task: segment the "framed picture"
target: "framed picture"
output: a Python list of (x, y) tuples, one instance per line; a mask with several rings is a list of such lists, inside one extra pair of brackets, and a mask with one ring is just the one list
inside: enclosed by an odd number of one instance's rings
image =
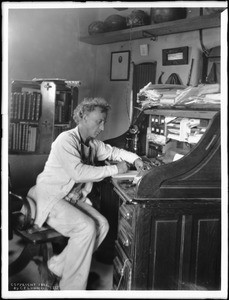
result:
[(130, 51), (122, 51), (118, 52), (112, 52), (111, 54), (110, 73), (110, 80), (113, 81), (125, 81), (129, 80), (130, 59)]
[(188, 47), (180, 47), (176, 48), (168, 49), (163, 49), (162, 52), (162, 65), (179, 65), (188, 64)]

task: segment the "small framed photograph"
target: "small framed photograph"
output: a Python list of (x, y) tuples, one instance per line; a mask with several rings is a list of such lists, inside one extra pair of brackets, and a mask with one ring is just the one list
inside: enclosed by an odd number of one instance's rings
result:
[(188, 64), (188, 47), (180, 47), (176, 48), (168, 49), (163, 49), (162, 52), (162, 65), (179, 65)]
[(111, 54), (110, 73), (110, 80), (113, 81), (127, 81), (129, 80), (130, 60), (130, 51), (122, 51), (118, 52), (112, 52)]

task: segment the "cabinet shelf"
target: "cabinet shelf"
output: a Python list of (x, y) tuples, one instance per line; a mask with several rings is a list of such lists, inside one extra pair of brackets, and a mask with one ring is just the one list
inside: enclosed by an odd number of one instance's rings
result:
[(213, 15), (207, 15), (190, 18), (182, 19), (174, 21), (166, 22), (158, 24), (153, 24), (145, 26), (135, 27), (131, 29), (127, 29), (116, 31), (111, 32), (101, 33), (91, 36), (82, 36), (78, 39), (82, 42), (94, 45), (99, 45), (131, 40), (141, 39), (146, 38), (153, 38), (159, 36), (192, 31), (202, 29), (214, 28), (215, 27), (220, 27), (220, 14)]
[[(56, 80), (49, 80), (45, 79), (38, 83), (31, 81), (22, 81), (16, 80), (12, 82), (11, 89), (10, 107), (9, 140), (9, 154), (48, 154), (51, 148), (51, 145), (54, 139), (62, 132), (73, 127), (73, 118), (72, 120), (73, 111), (77, 104), (78, 100), (78, 88), (74, 86), (73, 88), (67, 86), (66, 81)], [(54, 122), (57, 117), (57, 123)]]

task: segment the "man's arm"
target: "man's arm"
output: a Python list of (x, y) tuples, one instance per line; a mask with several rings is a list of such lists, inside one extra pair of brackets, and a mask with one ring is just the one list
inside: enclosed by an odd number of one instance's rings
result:
[(107, 160), (105, 159), (116, 161), (126, 161), (129, 163), (134, 164), (137, 170), (142, 169), (143, 165), (143, 163), (140, 157), (136, 154), (132, 152), (122, 149), (115, 147), (113, 147), (108, 144), (103, 143), (103, 142), (98, 140), (94, 140), (93, 143), (96, 148), (96, 151), (98, 160)]
[(97, 182), (102, 180), (106, 177), (115, 175), (119, 173), (123, 173), (127, 171), (127, 167), (125, 162), (121, 162), (117, 165), (107, 166), (95, 166), (84, 164), (82, 161), (80, 150), (80, 145), (77, 141), (73, 140), (68, 135), (64, 135), (56, 140), (54, 150), (53, 148), (53, 153), (62, 167), (71, 178), (76, 182)]

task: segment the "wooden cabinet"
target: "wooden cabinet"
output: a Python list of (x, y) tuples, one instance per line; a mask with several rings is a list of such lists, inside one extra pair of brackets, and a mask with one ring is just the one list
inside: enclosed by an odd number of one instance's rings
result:
[(15, 154), (30, 154), (48, 154), (52, 143), (60, 132), (70, 129), (74, 124), (72, 117), (74, 108), (76, 107), (78, 100), (78, 88), (75, 86), (70, 86), (64, 80), (47, 80), (32, 81), (13, 81), (12, 83), (10, 107), (9, 140), (9, 152)]
[[(173, 117), (178, 116), (204, 119), (203, 124), (207, 125), (200, 139), (178, 160), (155, 166), (143, 172), (138, 182), (134, 184), (132, 180), (112, 179), (114, 191), (119, 200), (117, 234), (115, 244), (114, 267), (114, 290), (219, 290), (221, 286), (221, 173), (220, 112), (216, 110), (206, 111), (171, 110), (166, 113), (171, 113)], [(149, 116), (150, 123), (152, 115), (163, 116), (163, 110), (155, 110), (146, 112)]]
[(133, 202), (129, 202), (120, 192), (119, 187), (114, 189), (119, 196), (120, 205), (119, 208), (117, 241), (115, 246), (116, 252), (114, 260), (114, 289), (129, 290), (173, 290), (200, 289), (215, 290), (220, 289), (220, 199), (205, 200), (201, 199), (162, 199), (155, 199), (151, 201), (139, 203)]

